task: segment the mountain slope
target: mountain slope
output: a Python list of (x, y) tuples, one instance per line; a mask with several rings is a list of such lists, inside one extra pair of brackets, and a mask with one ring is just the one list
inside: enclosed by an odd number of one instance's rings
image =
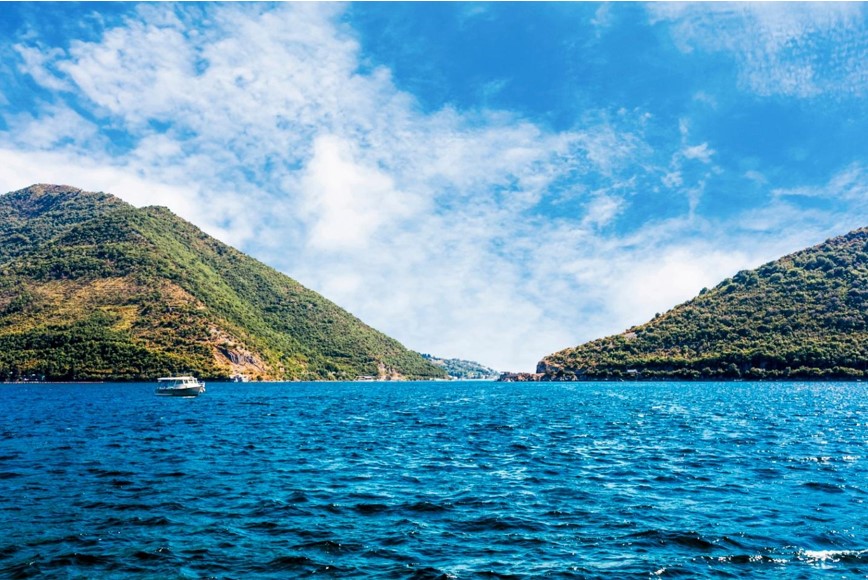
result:
[(190, 372), (209, 378), (225, 378), (237, 373), (268, 379), (307, 380), (329, 379), (350, 380), (366, 374), (385, 378), (429, 378), (446, 376), (443, 371), (299, 283), (209, 236), (162, 207), (135, 208), (110, 195), (89, 193), (65, 186), (33, 186), (0, 198), (0, 242), (0, 378), (11, 378), (33, 374), (53, 379), (150, 379), (163, 374)]
[(752, 379), (823, 378), (853, 379), (868, 376), (868, 228), (863, 228), (777, 260), (752, 271), (743, 271), (714, 288), (650, 321), (618, 335), (607, 337), (549, 355), (540, 362), (537, 369), (543, 380), (603, 379), (607, 378)]
[(436, 357), (429, 354), (421, 354), (424, 359), (444, 369), (448, 374), (450, 378), (461, 380), (477, 380), (494, 379), (501, 375), (499, 372), (476, 362), (460, 359), (445, 359)]

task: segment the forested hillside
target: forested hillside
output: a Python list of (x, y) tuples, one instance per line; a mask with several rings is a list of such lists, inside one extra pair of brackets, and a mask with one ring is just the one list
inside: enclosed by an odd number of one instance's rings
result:
[(620, 378), (737, 379), (859, 379), (868, 374), (868, 228), (863, 228), (764, 265), (756, 270), (741, 272), (710, 290), (703, 290), (698, 297), (621, 334), (600, 339), (550, 355), (540, 362), (537, 370), (543, 378), (563, 380)]
[(149, 380), (162, 375), (188, 371), (206, 378), (226, 378), (239, 372), (252, 378), (299, 380), (351, 380), (363, 375), (394, 379), (444, 377), (443, 371), (299, 283), (207, 235), (162, 207), (135, 208), (108, 194), (84, 192), (72, 187), (38, 185), (0, 197), (0, 379), (34, 376), (57, 380)]
[(423, 358), (444, 369), (448, 374), (450, 378), (461, 380), (480, 380), (493, 379), (497, 378), (500, 374), (499, 372), (476, 362), (460, 359), (444, 359), (428, 354), (422, 354)]

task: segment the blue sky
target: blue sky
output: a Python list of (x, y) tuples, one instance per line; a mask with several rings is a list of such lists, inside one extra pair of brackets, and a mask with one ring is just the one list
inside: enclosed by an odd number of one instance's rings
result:
[(135, 205), (162, 204), (211, 233), (299, 280), (417, 351), (473, 359), (503, 370), (531, 370), (543, 355), (638, 324), (737, 272), (868, 223), (868, 100), (868, 31), (865, 4), (577, 3), (137, 4), (0, 3), (0, 191), (10, 191), (43, 181), (114, 193)]

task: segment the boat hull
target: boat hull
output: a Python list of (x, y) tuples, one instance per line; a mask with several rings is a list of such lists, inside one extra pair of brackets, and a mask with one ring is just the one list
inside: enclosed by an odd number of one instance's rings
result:
[(155, 392), (157, 396), (187, 397), (196, 397), (205, 390), (204, 386), (190, 386), (192, 387), (157, 388)]

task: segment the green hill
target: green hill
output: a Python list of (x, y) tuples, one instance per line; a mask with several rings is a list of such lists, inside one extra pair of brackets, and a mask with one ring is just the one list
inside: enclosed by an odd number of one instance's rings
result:
[(444, 359), (433, 356), (429, 354), (422, 354), (423, 358), (444, 369), (451, 378), (459, 380), (473, 380), (496, 379), (500, 374), (499, 372), (474, 361), (469, 361), (461, 359)]
[(161, 375), (188, 372), (214, 380), (240, 373), (252, 378), (287, 380), (351, 380), (363, 375), (385, 378), (445, 378), (445, 372), (299, 283), (215, 239), (161, 207), (136, 208), (108, 194), (86, 192), (66, 186), (38, 185), (0, 196), (0, 380), (42, 375), (48, 380), (149, 380)]
[(547, 356), (538, 365), (537, 372), (542, 380), (623, 379), (855, 379), (868, 376), (868, 228), (863, 228), (764, 265), (754, 271), (743, 271), (710, 290), (703, 290), (698, 297), (621, 334), (600, 339)]

